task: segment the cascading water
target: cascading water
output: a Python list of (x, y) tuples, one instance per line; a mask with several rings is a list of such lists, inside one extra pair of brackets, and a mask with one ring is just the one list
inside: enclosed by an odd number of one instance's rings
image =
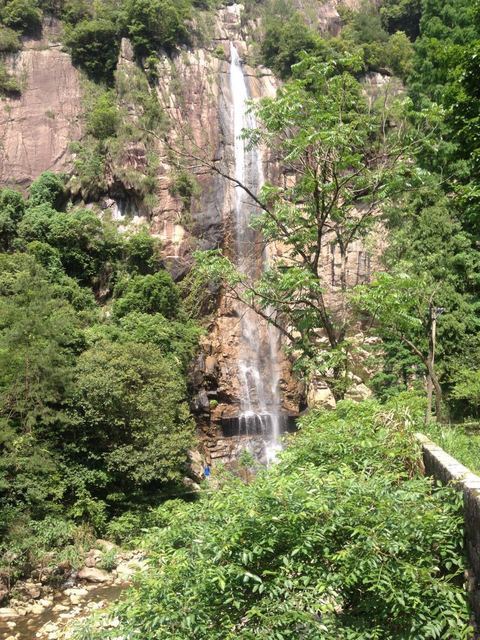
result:
[[(254, 312), (243, 305), (238, 311), (241, 316), (241, 327), (238, 361), (238, 371), (241, 388), (241, 403), (239, 421), (240, 434), (260, 435), (265, 443), (267, 461), (273, 460), (280, 447), (281, 409), (279, 390), (279, 334), (276, 328), (268, 324)], [(242, 136), (242, 130), (255, 128), (255, 118), (248, 110), (247, 104), (249, 93), (242, 65), (235, 45), (231, 43), (230, 81), (233, 107), (233, 120), (235, 163), (235, 178), (256, 195), (263, 184), (263, 169), (261, 153), (257, 148), (249, 148)], [(267, 259), (260, 234), (251, 227), (251, 218), (257, 206), (243, 189), (237, 186), (235, 198), (235, 224), (236, 260), (239, 270), (252, 279), (260, 274)]]

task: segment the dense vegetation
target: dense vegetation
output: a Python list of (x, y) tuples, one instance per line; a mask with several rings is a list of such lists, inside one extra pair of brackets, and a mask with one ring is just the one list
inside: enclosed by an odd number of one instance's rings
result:
[[(358, 11), (342, 10), (343, 29), (337, 37), (319, 32), (310, 14), (283, 0), (247, 3), (247, 16), (262, 17), (255, 60), (269, 66), (284, 82), (275, 97), (252, 106), (258, 126), (245, 134), (250, 143), (269, 147), (288, 179), (265, 186), (256, 201), (262, 212), (254, 222), (267, 241), (281, 245), (289, 255), (272, 262), (257, 281), (248, 280), (221, 251), (199, 254), (195, 290), (188, 277), (182, 288), (199, 310), (218, 283), (282, 330), (297, 373), (307, 382), (322, 375), (339, 403), (335, 413), (310, 412), (277, 466), (247, 484), (220, 472), (218, 492), (208, 488), (192, 503), (164, 500), (182, 492), (195, 429), (188, 410), (187, 371), (200, 336), (147, 228), (122, 232), (101, 212), (73, 203), (98, 201), (115, 182), (127, 191), (131, 202), (148, 210), (154, 202), (159, 159), (152, 143), (170, 127), (156, 96), (158, 51), (173, 52), (197, 37), (196, 11), (216, 6), (205, 0), (50, 1), (6, 0), (0, 4), (0, 56), (20, 49), (22, 36), (38, 35), (45, 14), (62, 21), (65, 47), (84, 74), (85, 137), (74, 145), (74, 176), (44, 174), (31, 185), (27, 198), (12, 189), (0, 190), (0, 578), (11, 583), (39, 563), (72, 566), (95, 534), (146, 546), (153, 569), (119, 608), (120, 629), (87, 629), (81, 637), (170, 638), (177, 640), (337, 638), (347, 640), (466, 639), (468, 614), (463, 584), (462, 520), (456, 495), (420, 477), (413, 431), (421, 428), (426, 404), (414, 394), (405, 400), (406, 389), (435, 399), (435, 421), (478, 417), (480, 396), (479, 233), (479, 86), (480, 8), (467, 0), (365, 0)], [(355, 288), (349, 279), (349, 249), (376, 234), (389, 237), (380, 273)], [(478, 471), (473, 431), (429, 424), (428, 433)], [(377, 399), (356, 406), (342, 400), (354, 384), (360, 353), (373, 373), (367, 382)], [(198, 185), (180, 164), (170, 191), (182, 200), (186, 215)], [(371, 71), (394, 77), (386, 100), (366, 95), (363, 78)], [(122, 36), (131, 40), (137, 61), (127, 72), (116, 67)], [(18, 97), (22, 88), (0, 60), (0, 93)], [(325, 246), (337, 256), (337, 271), (329, 281), (323, 268)], [(132, 170), (125, 161), (125, 150), (137, 146), (146, 160)], [(357, 341), (359, 330), (374, 337), (367, 347)], [(333, 300), (326, 292), (332, 285), (338, 296)]]
[(453, 490), (434, 488), (430, 480), (417, 475), (418, 454), (412, 432), (422, 419), (423, 404), (395, 402), (382, 406), (373, 401), (358, 405), (343, 402), (333, 413), (313, 412), (302, 421), (302, 428), (276, 466), (246, 485), (238, 479), (225, 478), (219, 491), (205, 490), (196, 504), (173, 501), (149, 513), (150, 532), (143, 541), (152, 557), (152, 568), (115, 611), (121, 625), (110, 631), (102, 626), (96, 634), (91, 621), (81, 637), (87, 639), (119, 637), (204, 640), (249, 639), (388, 639), (467, 638), (467, 610), (462, 586), (462, 519)]
[(3, 252), (0, 256), (0, 514), (0, 570), (11, 580), (58, 546), (74, 562), (76, 550), (88, 536), (103, 533), (112, 517), (178, 490), (185, 474), (187, 450), (192, 441), (193, 426), (188, 409), (185, 373), (198, 339), (198, 330), (184, 315), (177, 288), (161, 264), (158, 243), (143, 228), (121, 236), (114, 225), (91, 211), (76, 208), (65, 210), (64, 178), (48, 172), (32, 183), (28, 199), (9, 189), (0, 190), (1, 213), (0, 234)]

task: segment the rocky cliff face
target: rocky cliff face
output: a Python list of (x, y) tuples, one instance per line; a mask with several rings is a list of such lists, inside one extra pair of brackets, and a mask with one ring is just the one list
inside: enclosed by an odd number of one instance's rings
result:
[[(253, 59), (252, 34), (258, 33), (259, 23), (244, 23), (241, 5), (230, 5), (219, 10), (206, 29), (209, 35), (202, 44), (192, 49), (184, 49), (172, 57), (160, 56), (158, 63), (158, 82), (155, 89), (159, 102), (171, 123), (167, 145), (158, 138), (155, 144), (158, 157), (156, 203), (151, 210), (140, 209), (135, 198), (129, 198), (130, 188), (126, 177), (118, 186), (112, 180), (101, 206), (111, 208), (113, 217), (149, 222), (151, 232), (162, 240), (165, 260), (175, 277), (180, 278), (191, 268), (193, 250), (232, 246), (235, 193), (234, 186), (209, 168), (207, 162), (216, 160), (228, 174), (233, 174), (234, 158), (229, 68), (230, 42), (234, 42), (244, 61)], [(44, 28), (42, 40), (27, 40), (21, 52), (9, 58), (8, 65), (22, 80), (23, 90), (20, 99), (2, 99), (0, 114), (0, 185), (12, 184), (25, 187), (44, 170), (70, 172), (72, 162), (69, 143), (82, 137), (82, 78), (60, 46), (58, 24), (51, 23)], [(237, 441), (219, 440), (222, 421), (238, 412), (240, 394), (235, 357), (239, 347), (239, 318), (230, 301), (221, 297), (218, 311), (210, 326), (192, 376), (195, 391), (194, 408), (211, 457), (231, 458), (240, 445)], [(290, 363), (284, 358), (279, 365), (284, 414), (296, 415), (307, 395), (310, 404), (333, 400), (320, 381), (307, 391), (292, 377)], [(357, 8), (357, 0), (319, 2), (312, 6), (304, 0), (297, 0), (298, 7), (321, 29), (337, 33), (341, 24), (338, 5)], [(352, 246), (348, 259), (348, 277), (351, 284), (368, 280), (379, 251), (359, 245)], [(250, 93), (255, 98), (275, 94), (277, 81), (266, 68), (244, 66)], [(194, 175), (198, 185), (187, 208), (183, 199), (174, 189), (175, 177), (182, 168)], [(125, 149), (122, 160), (127, 176), (129, 167), (145, 169), (149, 161), (144, 145), (138, 144)], [(325, 276), (334, 297), (337, 284), (338, 257), (326, 242), (324, 254)], [(130, 43), (123, 41), (118, 67), (127, 76), (134, 73), (136, 65)], [(380, 76), (368, 80), (373, 96), (383, 82)], [(273, 178), (274, 168), (265, 154), (264, 173)], [(356, 384), (359, 394), (366, 389), (360, 374)], [(131, 114), (135, 118), (135, 105), (131, 105)], [(123, 200), (117, 199), (116, 192), (121, 192)]]
[(80, 75), (73, 66), (69, 55), (61, 50), (58, 24), (52, 22), (44, 26), (42, 40), (25, 40), (23, 50), (9, 57), (6, 64), (21, 82), (22, 92), (19, 98), (3, 99), (0, 104), (0, 183), (25, 187), (43, 171), (69, 172), (71, 168), (71, 157), (68, 144), (80, 137), (82, 132), (81, 119), (82, 112)]

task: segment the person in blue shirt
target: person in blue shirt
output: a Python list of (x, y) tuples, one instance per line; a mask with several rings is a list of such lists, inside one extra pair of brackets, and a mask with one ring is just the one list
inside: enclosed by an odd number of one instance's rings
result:
[(211, 473), (211, 469), (209, 465), (207, 464), (205, 464), (203, 472), (204, 472), (204, 475), (205, 479), (209, 480)]

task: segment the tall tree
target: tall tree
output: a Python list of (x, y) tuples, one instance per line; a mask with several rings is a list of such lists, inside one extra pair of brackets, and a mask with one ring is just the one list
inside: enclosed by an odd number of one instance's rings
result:
[[(297, 78), (287, 83), (273, 99), (265, 99), (253, 108), (259, 127), (244, 134), (251, 144), (266, 146), (282, 167), (282, 178), (277, 185), (266, 184), (259, 197), (250, 192), (256, 206), (254, 224), (263, 235), (265, 242), (282, 247), (282, 255), (273, 260), (256, 282), (237, 272), (226, 257), (218, 253), (204, 255), (201, 261), (211, 275), (222, 278), (232, 295), (243, 300), (271, 322), (279, 327), (296, 351), (302, 353), (304, 366), (331, 372), (335, 392), (340, 398), (345, 391), (348, 343), (351, 315), (347, 308), (347, 292), (350, 287), (348, 257), (352, 243), (365, 237), (378, 222), (380, 205), (384, 205), (399, 187), (399, 177), (402, 172), (402, 158), (406, 152), (406, 133), (401, 123), (391, 130), (386, 110), (382, 108), (378, 113), (369, 110), (360, 85), (350, 73), (337, 74), (335, 65), (321, 64), (314, 58), (306, 57), (296, 68)], [(339, 253), (340, 265), (333, 298), (327, 294), (329, 276), (324, 263), (327, 246)], [(326, 335), (327, 349), (319, 344), (319, 329)]]

